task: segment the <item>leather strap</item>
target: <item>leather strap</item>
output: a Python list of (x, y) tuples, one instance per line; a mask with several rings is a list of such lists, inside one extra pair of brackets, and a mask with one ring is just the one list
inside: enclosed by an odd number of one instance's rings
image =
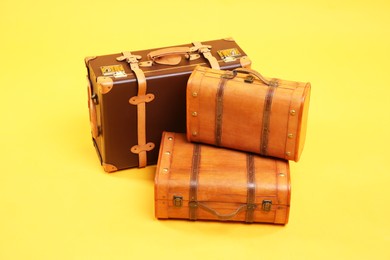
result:
[(131, 52), (122, 52), (123, 55), (117, 58), (118, 61), (126, 60), (129, 64), (131, 69), (134, 73), (138, 82), (138, 92), (137, 96), (130, 98), (129, 103), (137, 106), (137, 132), (138, 144), (133, 146), (130, 151), (139, 155), (139, 167), (141, 168), (147, 166), (147, 156), (146, 152), (151, 150), (156, 146), (152, 143), (146, 143), (146, 102), (151, 102), (155, 97), (151, 94), (146, 95), (147, 86), (146, 79), (145, 75), (138, 65), (138, 61), (142, 57), (138, 55), (132, 55)]
[(221, 145), (222, 133), (222, 128), (223, 108), (223, 102), (224, 88), (226, 84), (227, 80), (226, 78), (222, 77), (221, 77), (217, 91), (216, 98), (216, 103), (215, 122), (215, 143), (216, 147)]
[(201, 145), (197, 144), (194, 144), (192, 160), (191, 174), (190, 179), (189, 204), (189, 220), (197, 220), (197, 209), (200, 208), (212, 214), (221, 220), (230, 220), (241, 212), (246, 211), (246, 216), (245, 221), (248, 223), (252, 223), (254, 218), (254, 210), (256, 209), (255, 198), (255, 177), (254, 154), (247, 154), (247, 193), (247, 203), (240, 206), (234, 211), (228, 214), (222, 214), (211, 208), (204, 203), (198, 201), (197, 198), (198, 180), (201, 156)]
[(211, 46), (207, 45), (203, 45), (202, 43), (198, 42), (193, 42), (194, 48), (191, 49), (197, 49), (198, 52), (203, 54), (204, 57), (209, 61), (211, 68), (220, 70), (220, 68), (219, 64), (216, 58), (211, 54), (210, 50)]
[(198, 144), (194, 144), (192, 160), (192, 166), (190, 179), (189, 206), (189, 219), (192, 220), (196, 220), (197, 216), (197, 208), (198, 206), (197, 197), (198, 179), (201, 154), (201, 146)]
[(268, 151), (268, 146), (270, 119), (271, 110), (272, 102), (275, 90), (277, 85), (271, 84), (268, 88), (265, 98), (263, 112), (262, 124), (262, 128), (260, 146), (260, 154), (266, 156)]
[(245, 222), (252, 223), (254, 218), (254, 211), (256, 207), (255, 200), (255, 187), (256, 189), (255, 177), (254, 154), (247, 154), (247, 205), (246, 218)]

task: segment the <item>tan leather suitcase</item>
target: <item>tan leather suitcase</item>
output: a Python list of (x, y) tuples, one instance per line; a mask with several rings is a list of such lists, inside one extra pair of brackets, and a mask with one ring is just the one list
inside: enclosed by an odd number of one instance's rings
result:
[(254, 70), (238, 69), (233, 72), (229, 72), (201, 67), (196, 67), (188, 81), (187, 92), (187, 137), (189, 141), (199, 142), (256, 153), (265, 156), (270, 156), (290, 160), (298, 161), (304, 147), (310, 95), (310, 83), (305, 83), (266, 78)]
[(250, 66), (250, 61), (244, 52), (232, 38), (199, 43), (200, 42), (165, 48), (121, 53), (85, 58), (88, 74), (88, 88), (90, 117), (93, 141), (105, 171), (109, 172), (134, 167), (142, 167), (157, 163), (159, 143), (163, 131), (185, 132), (186, 128), (185, 96), (188, 77), (196, 66), (211, 66), (215, 68), (231, 70), (240, 67)]
[(218, 220), (225, 221), (258, 222), (265, 223), (284, 224), (288, 222), (290, 203), (290, 181), (289, 164), (287, 160), (267, 158), (248, 153), (201, 144), (187, 142), (185, 134), (167, 132), (163, 134), (155, 177), (155, 214), (158, 219)]

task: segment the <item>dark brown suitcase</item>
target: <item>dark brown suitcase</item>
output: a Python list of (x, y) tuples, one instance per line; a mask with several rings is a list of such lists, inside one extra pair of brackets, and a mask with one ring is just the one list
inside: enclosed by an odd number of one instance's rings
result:
[(170, 219), (211, 220), (271, 223), (276, 224), (286, 224), (288, 221), (290, 205), (290, 181), (289, 164), (287, 160), (268, 158), (248, 153), (207, 145), (187, 142), (185, 134), (165, 132), (162, 138), (159, 159), (155, 176), (155, 216), (160, 219)]
[(187, 81), (194, 68), (199, 65), (211, 67), (219, 69), (230, 70), (240, 67), (250, 67), (250, 59), (232, 38), (203, 42), (196, 42), (189, 44), (160, 49), (126, 52), (104, 56), (88, 57), (85, 60), (88, 72), (88, 86), (90, 119), (93, 142), (105, 172), (111, 172), (122, 169), (134, 167), (142, 167), (157, 163), (160, 140), (163, 131), (186, 132), (186, 89)]

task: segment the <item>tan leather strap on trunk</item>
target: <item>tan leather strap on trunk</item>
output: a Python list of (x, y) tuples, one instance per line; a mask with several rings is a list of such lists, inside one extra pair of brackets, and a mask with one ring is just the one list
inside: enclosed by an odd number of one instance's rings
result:
[(146, 152), (152, 150), (155, 146), (153, 142), (146, 143), (146, 102), (150, 102), (154, 99), (154, 95), (150, 94), (146, 94), (147, 87), (146, 78), (143, 72), (138, 65), (138, 61), (142, 57), (138, 55), (132, 55), (131, 52), (122, 52), (123, 56), (118, 57), (117, 60), (120, 61), (126, 60), (129, 64), (131, 69), (134, 73), (138, 82), (138, 92), (137, 96), (130, 98), (129, 103), (137, 106), (137, 132), (138, 144), (133, 146), (130, 151), (139, 155), (139, 167), (141, 168), (147, 166), (147, 156)]
[(255, 200), (255, 179), (254, 156), (251, 154), (247, 154), (247, 203), (240, 206), (234, 211), (228, 214), (222, 214), (208, 206), (204, 203), (198, 201), (197, 196), (198, 183), (200, 162), (201, 156), (201, 145), (197, 144), (194, 144), (192, 160), (191, 174), (190, 179), (189, 204), (189, 220), (197, 220), (197, 209), (200, 208), (210, 213), (215, 216), (220, 220), (229, 220), (233, 218), (243, 211), (246, 211), (246, 217), (245, 221), (249, 223), (253, 222), (254, 211), (256, 207)]
[(219, 63), (218, 62), (216, 58), (212, 55), (210, 51), (211, 47), (210, 45), (203, 45), (202, 43), (198, 42), (193, 42), (194, 48), (200, 53), (202, 53), (205, 58), (209, 61), (211, 68), (216, 69), (220, 69)]

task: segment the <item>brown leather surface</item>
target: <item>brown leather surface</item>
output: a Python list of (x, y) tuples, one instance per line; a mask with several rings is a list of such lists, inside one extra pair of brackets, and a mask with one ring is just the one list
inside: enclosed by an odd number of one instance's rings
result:
[[(134, 73), (125, 60), (119, 62), (116, 58), (120, 57), (122, 53), (110, 54), (112, 55), (97, 56), (92, 59), (86, 59), (88, 73), (91, 84), (91, 95), (96, 93), (98, 97), (98, 103), (96, 107), (97, 126), (100, 134), (94, 141), (101, 158), (102, 163), (113, 165), (119, 170), (139, 166), (138, 155), (131, 152), (131, 148), (138, 144), (137, 131), (137, 107), (128, 103), (131, 98), (139, 95), (138, 90), (138, 83)], [(193, 60), (182, 58), (176, 66), (153, 63), (146, 67), (140, 67), (145, 75), (147, 86), (147, 94), (154, 94), (153, 102), (144, 103), (146, 112), (145, 127), (146, 142), (154, 143), (156, 147), (151, 151), (147, 153), (147, 165), (157, 164), (159, 145), (163, 131), (186, 132), (186, 91), (187, 81), (193, 69), (198, 65), (209, 67), (210, 63), (201, 53), (198, 59)], [(241, 66), (240, 57), (231, 62), (224, 62), (216, 51), (233, 48), (237, 48), (244, 58), (246, 53), (239, 47), (235, 41), (217, 40), (214, 41), (202, 41), (201, 43), (212, 47), (210, 51), (211, 55), (217, 58), (219, 66), (223, 69), (231, 70)], [(98, 92), (97, 78), (103, 77), (100, 67), (121, 64), (127, 76), (123, 78), (108, 77), (113, 81), (113, 87), (105, 94)], [(137, 61), (146, 63), (149, 61), (148, 54), (153, 51), (163, 49), (159, 48), (137, 51), (131, 51), (131, 54), (142, 57)], [(195, 47), (192, 43), (176, 46), (177, 47)]]
[[(249, 75), (254, 77), (248, 81), (248, 70), (238, 70), (237, 74), (226, 81), (223, 88), (223, 97), (220, 92), (221, 78), (227, 72), (201, 67), (196, 67), (188, 81), (187, 94), (187, 137), (189, 141), (204, 143), (290, 160), (298, 161), (303, 149), (306, 131), (310, 92), (310, 83), (305, 83), (266, 78), (257, 73)], [(190, 116), (196, 111), (196, 117)], [(193, 92), (198, 93), (194, 98)], [(196, 131), (196, 135), (190, 134)]]
[[(157, 218), (191, 219), (204, 220), (223, 220), (247, 222), (258, 222), (284, 224), (288, 223), (288, 218), (290, 203), (290, 185), (289, 164), (287, 160), (267, 158), (247, 153), (200, 144), (189, 143), (186, 139), (185, 134), (165, 132), (162, 139), (155, 179), (155, 213)], [(265, 199), (273, 202), (269, 212), (262, 209), (262, 204)], [(182, 206), (174, 206), (173, 197), (182, 197)], [(191, 205), (196, 204), (196, 215), (192, 215)], [(192, 200), (194, 188), (196, 186), (196, 198)], [(197, 176), (194, 176), (194, 167), (196, 170)], [(198, 155), (194, 156), (194, 151), (198, 152)]]

